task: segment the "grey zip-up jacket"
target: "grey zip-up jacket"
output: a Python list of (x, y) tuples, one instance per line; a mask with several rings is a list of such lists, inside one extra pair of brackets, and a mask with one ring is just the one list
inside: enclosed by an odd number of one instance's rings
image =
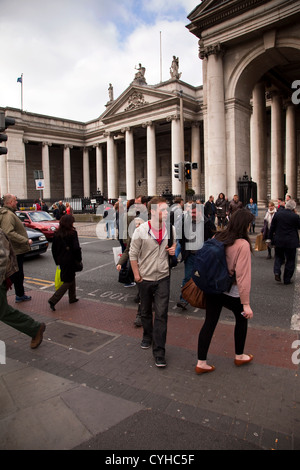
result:
[[(157, 281), (170, 275), (169, 260), (169, 255), (166, 249), (168, 245), (168, 240), (167, 229), (165, 232), (164, 237), (160, 245), (157, 242), (154, 235), (149, 226), (147, 221), (139, 226), (134, 232), (131, 241), (129, 255), (130, 260), (134, 260), (138, 262), (140, 274), (143, 280), (152, 281)], [(173, 226), (173, 240), (176, 240), (176, 233)]]

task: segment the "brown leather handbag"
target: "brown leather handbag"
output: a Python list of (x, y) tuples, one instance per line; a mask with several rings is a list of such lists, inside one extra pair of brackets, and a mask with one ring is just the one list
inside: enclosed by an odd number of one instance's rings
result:
[(182, 287), (181, 291), (182, 295), (182, 296), (190, 305), (201, 309), (205, 309), (206, 307), (206, 302), (205, 293), (200, 289), (197, 286), (194, 282), (192, 278)]

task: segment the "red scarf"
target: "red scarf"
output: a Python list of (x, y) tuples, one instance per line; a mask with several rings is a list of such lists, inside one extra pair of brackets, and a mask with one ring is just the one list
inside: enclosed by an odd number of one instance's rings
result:
[(164, 237), (165, 229), (165, 225), (163, 225), (161, 229), (157, 230), (153, 227), (152, 228), (151, 223), (149, 220), (148, 223), (149, 227), (153, 234), (156, 240), (159, 245), (161, 244)]

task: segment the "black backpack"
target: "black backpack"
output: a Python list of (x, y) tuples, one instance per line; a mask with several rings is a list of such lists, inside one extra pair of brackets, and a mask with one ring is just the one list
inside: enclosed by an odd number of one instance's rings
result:
[(195, 256), (194, 271), (192, 278), (196, 285), (204, 292), (208, 294), (220, 294), (223, 292), (228, 292), (232, 286), (235, 276), (230, 276), (228, 271), (225, 253), (225, 247), (223, 243), (213, 238), (204, 242), (204, 244), (202, 248), (198, 250)]

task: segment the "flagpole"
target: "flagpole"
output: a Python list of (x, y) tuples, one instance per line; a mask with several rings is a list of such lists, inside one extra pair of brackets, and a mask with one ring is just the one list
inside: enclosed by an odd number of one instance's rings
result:
[(160, 33), (160, 82), (162, 82), (162, 45), (161, 30)]
[(21, 111), (23, 111), (23, 72), (21, 75)]
[(21, 111), (23, 111), (23, 72), (20, 77), (17, 78), (17, 83), (21, 83)]

